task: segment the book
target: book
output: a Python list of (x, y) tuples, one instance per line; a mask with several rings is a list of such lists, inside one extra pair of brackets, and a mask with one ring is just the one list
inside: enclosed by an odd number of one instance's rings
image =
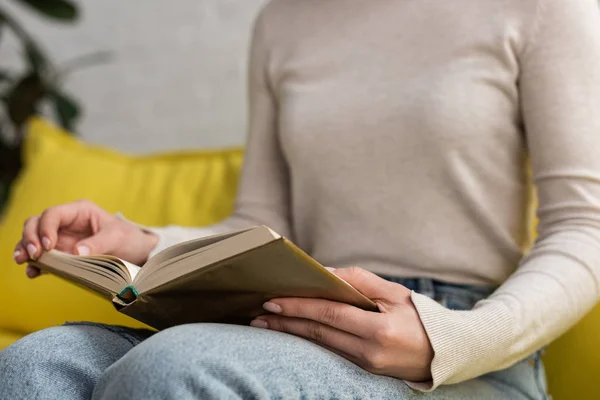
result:
[(376, 304), (346, 282), (328, 270), (287, 239), (264, 225), (249, 229), (192, 240), (169, 247), (152, 257), (142, 266), (137, 266), (113, 256), (105, 255), (79, 256), (54, 251), (44, 252), (32, 265), (98, 293), (112, 302), (116, 310), (159, 330), (186, 323), (211, 322), (246, 324), (259, 315), (265, 314), (261, 304), (271, 299), (281, 297), (300, 297), (328, 299), (353, 305), (366, 310), (377, 311)]

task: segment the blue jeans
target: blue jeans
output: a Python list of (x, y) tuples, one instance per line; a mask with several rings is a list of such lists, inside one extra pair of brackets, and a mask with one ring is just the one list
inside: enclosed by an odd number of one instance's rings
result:
[[(312, 342), (286, 334), (243, 326), (215, 324), (192, 324), (175, 327), (153, 334), (149, 331), (90, 323), (74, 323), (33, 333), (0, 352), (0, 399), (224, 399), (396, 399), (516, 400), (547, 399), (544, 372), (539, 352), (505, 370), (488, 374), (461, 384), (442, 386), (432, 393), (420, 393), (411, 389), (401, 380), (372, 374)], [(427, 279), (390, 279), (435, 299), (449, 308), (466, 310), (491, 293), (492, 289), (448, 284)]]

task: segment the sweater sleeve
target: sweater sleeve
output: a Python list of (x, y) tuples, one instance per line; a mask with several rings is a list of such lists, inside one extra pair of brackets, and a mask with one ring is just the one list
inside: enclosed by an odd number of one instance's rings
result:
[(419, 313), (435, 351), (432, 367), (433, 382), (409, 384), (414, 388), (425, 391), (432, 390), (439, 385), (456, 383), (508, 367), (560, 336), (588, 312), (599, 300), (600, 270), (600, 15), (597, 0), (540, 0), (533, 30), (520, 58), (521, 72), (519, 87), (527, 142), (539, 199), (539, 238), (530, 253), (523, 258), (517, 271), (489, 298), (478, 303), (472, 311), (452, 311), (444, 308), (425, 296), (413, 294), (412, 299)]
[(151, 254), (152, 255), (174, 244), (195, 238), (260, 225), (266, 225), (283, 235), (290, 238), (288, 169), (279, 144), (276, 121), (276, 100), (270, 86), (268, 71), (269, 46), (263, 12), (258, 17), (254, 27), (250, 52), (248, 80), (249, 111), (248, 132), (244, 164), (239, 185), (235, 208), (231, 217), (217, 224), (200, 228), (189, 228), (174, 226), (147, 229), (159, 236), (159, 242)]

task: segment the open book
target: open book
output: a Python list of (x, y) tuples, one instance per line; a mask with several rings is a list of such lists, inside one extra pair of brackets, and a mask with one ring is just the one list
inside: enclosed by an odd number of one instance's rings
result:
[(188, 323), (203, 322), (247, 323), (255, 317), (264, 313), (262, 306), (264, 302), (276, 297), (303, 297), (322, 298), (347, 303), (369, 310), (377, 310), (376, 305), (347, 283), (326, 269), (285, 238), (266, 227), (261, 226), (250, 229), (193, 240), (169, 247), (148, 260), (144, 266), (140, 267), (115, 257), (105, 255), (87, 256), (77, 256), (54, 251), (45, 252), (33, 264), (42, 269), (97, 292), (112, 301), (117, 310), (157, 329)]

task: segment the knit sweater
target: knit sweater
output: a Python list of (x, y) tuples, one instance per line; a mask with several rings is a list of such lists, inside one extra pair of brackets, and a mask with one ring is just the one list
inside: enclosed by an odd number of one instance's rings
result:
[[(499, 286), (493, 295), (468, 311), (451, 311), (417, 292), (411, 295), (435, 352), (431, 369), (433, 381), (410, 385), (426, 391), (507, 367), (552, 341), (574, 324), (599, 301), (600, 269), (600, 16), (597, 0), (377, 0), (273, 0), (263, 9), (255, 25), (250, 57), (249, 88), (249, 131), (245, 161), (234, 216), (219, 224), (201, 229), (170, 227), (155, 229), (161, 238), (157, 250), (192, 237), (264, 223), (291, 239), (325, 266), (359, 266), (377, 273), (403, 277), (426, 277), (454, 283)], [(531, 249), (531, 195), (534, 184), (538, 195), (539, 237)], [(532, 175), (527, 174), (530, 159)]]

